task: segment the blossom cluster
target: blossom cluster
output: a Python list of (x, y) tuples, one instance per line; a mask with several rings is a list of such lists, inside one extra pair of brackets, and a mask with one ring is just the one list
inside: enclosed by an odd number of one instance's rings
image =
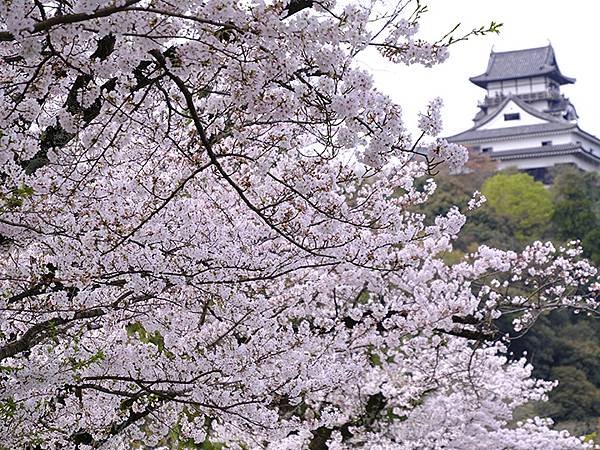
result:
[(420, 113), (419, 118), (418, 125), (422, 132), (430, 136), (434, 137), (438, 136), (442, 129), (441, 109), (443, 105), (442, 99), (438, 97), (431, 101), (428, 106), (426, 113)]
[[(0, 447), (15, 449), (107, 449), (204, 447), (239, 449), (353, 449), (493, 448), (582, 449), (590, 446), (538, 418), (511, 426), (515, 408), (542, 399), (555, 384), (531, 378), (531, 367), (523, 360), (508, 360), (506, 346), (493, 327), (494, 318), (518, 308), (525, 327), (543, 310), (561, 307), (596, 310), (599, 287), (597, 273), (572, 247), (561, 249), (537, 242), (519, 254), (483, 247), (455, 266), (443, 262), (467, 218), (457, 207), (429, 221), (417, 208), (434, 192), (435, 182), (421, 180), (431, 172), (429, 156), (456, 168), (466, 160), (466, 150), (438, 139), (424, 159), (414, 158), (418, 147), (406, 131), (399, 105), (374, 87), (371, 77), (353, 62), (359, 52), (373, 45), (394, 61), (430, 65), (444, 60), (448, 48), (417, 39), (417, 24), (403, 16), (405, 1), (390, 14), (379, 15), (361, 2), (283, 2), (87, 0), (52, 2), (16, 0), (0, 3), (0, 333)], [(436, 99), (421, 120), (430, 134), (439, 133), (439, 104)]]
[(464, 146), (457, 144), (448, 142), (446, 139), (440, 138), (428, 145), (427, 151), (428, 155), (438, 158), (446, 162), (448, 166), (451, 170), (456, 170), (461, 168), (468, 160), (468, 151)]

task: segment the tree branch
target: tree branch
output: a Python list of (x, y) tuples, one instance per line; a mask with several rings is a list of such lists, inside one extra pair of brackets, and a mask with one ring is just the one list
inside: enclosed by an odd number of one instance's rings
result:
[(31, 349), (35, 345), (48, 336), (56, 332), (57, 327), (77, 320), (88, 319), (102, 316), (107, 313), (103, 309), (99, 308), (94, 308), (77, 312), (70, 318), (66, 318), (56, 317), (37, 324), (28, 329), (21, 337), (10, 342), (0, 348), (0, 361)]
[[(103, 8), (99, 9), (92, 13), (77, 13), (61, 15), (57, 15), (46, 20), (37, 23), (29, 34), (33, 34), (49, 30), (57, 25), (72, 24), (108, 16), (128, 9), (128, 7), (141, 1), (142, 0), (128, 0), (122, 5)], [(0, 42), (5, 41), (12, 41), (17, 38), (9, 31), (0, 31)]]

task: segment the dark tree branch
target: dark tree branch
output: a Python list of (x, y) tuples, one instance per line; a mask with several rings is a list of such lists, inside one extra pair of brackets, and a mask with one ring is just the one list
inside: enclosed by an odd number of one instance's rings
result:
[(189, 112), (199, 137), (202, 145), (206, 151), (209, 159), (222, 177), (235, 191), (246, 206), (256, 214), (268, 227), (292, 244), (310, 254), (323, 257), (330, 257), (327, 255), (321, 254), (299, 242), (270, 221), (261, 210), (252, 203), (244, 191), (231, 177), (225, 170), (219, 161), (217, 156), (213, 150), (212, 144), (206, 133), (203, 125), (195, 105), (192, 94), (182, 79), (168, 69), (164, 54), (157, 50), (151, 50), (149, 53), (153, 56), (165, 72), (168, 77), (173, 81), (183, 95)]
[[(129, 6), (139, 3), (142, 0), (127, 0), (125, 3), (119, 6), (115, 6), (97, 9), (94, 13), (77, 13), (61, 15), (56, 15), (46, 20), (39, 22), (35, 25), (30, 33), (33, 34), (47, 31), (56, 26), (61, 25), (77, 23), (108, 16), (120, 12), (127, 10)], [(15, 40), (15, 36), (10, 31), (0, 31), (0, 42), (5, 41), (11, 41)]]
[(445, 330), (440, 328), (433, 330), (440, 333), (464, 338), (469, 340), (480, 341), (495, 341), (498, 336), (498, 331), (492, 330), (477, 330), (459, 329)]
[(16, 339), (0, 347), (0, 361), (10, 357), (14, 357), (20, 353), (27, 351), (47, 337), (52, 335), (58, 332), (57, 327), (68, 324), (74, 321), (99, 317), (107, 313), (102, 308), (95, 308), (77, 312), (70, 318), (66, 318), (56, 317), (37, 324), (31, 327), (18, 339)]
[(288, 14), (283, 18), (287, 18), (305, 9), (311, 8), (314, 4), (314, 0), (290, 0), (290, 1), (286, 9)]

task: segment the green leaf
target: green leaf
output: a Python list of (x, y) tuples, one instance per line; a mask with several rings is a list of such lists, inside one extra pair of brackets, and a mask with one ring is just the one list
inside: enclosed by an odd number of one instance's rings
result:
[(4, 198), (4, 207), (11, 209), (17, 208), (23, 205), (24, 200), (33, 196), (34, 192), (33, 188), (24, 184), (19, 187), (12, 190), (10, 196)]
[(12, 418), (16, 412), (17, 408), (17, 404), (13, 398), (8, 398), (0, 402), (0, 418), (7, 419)]
[(70, 362), (74, 370), (79, 370), (90, 367), (93, 363), (104, 361), (106, 357), (102, 350), (100, 350), (87, 359), (83, 359), (69, 358), (69, 362)]
[(138, 320), (137, 322), (128, 324), (126, 327), (128, 337), (132, 338), (137, 337), (137, 339), (143, 343), (154, 345), (157, 349), (159, 354), (163, 354), (170, 359), (172, 359), (176, 356), (165, 348), (164, 339), (161, 333), (157, 330), (153, 333), (149, 333), (145, 328)]

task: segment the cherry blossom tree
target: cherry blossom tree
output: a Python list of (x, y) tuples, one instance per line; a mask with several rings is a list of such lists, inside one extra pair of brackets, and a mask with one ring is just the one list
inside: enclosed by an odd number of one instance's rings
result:
[[(374, 87), (372, 77), (355, 62), (356, 56), (372, 47), (394, 63), (432, 65), (445, 61), (454, 34), (432, 43), (417, 38), (422, 5), (405, 0), (397, 4), (300, 0), (277, 1), (189, 0), (4, 0), (0, 10), (0, 448), (16, 449), (226, 448), (231, 449), (581, 449), (587, 445), (540, 418), (515, 423), (514, 410), (529, 401), (542, 399), (554, 383), (532, 379), (527, 361), (507, 359), (505, 338), (495, 330), (494, 319), (512, 313), (517, 331), (524, 331), (544, 310), (567, 307), (594, 314), (600, 289), (595, 269), (579, 257), (579, 249), (535, 243), (519, 254), (483, 247), (451, 267), (442, 261), (469, 214), (454, 208), (430, 223), (416, 209), (436, 188), (430, 177), (441, 163), (457, 168), (466, 160), (466, 149), (439, 139), (441, 100), (434, 99), (418, 119), (422, 134), (415, 139), (406, 131), (400, 107)], [(495, 23), (467, 34), (495, 31)], [(484, 200), (478, 193), (468, 207), (475, 208)]]

